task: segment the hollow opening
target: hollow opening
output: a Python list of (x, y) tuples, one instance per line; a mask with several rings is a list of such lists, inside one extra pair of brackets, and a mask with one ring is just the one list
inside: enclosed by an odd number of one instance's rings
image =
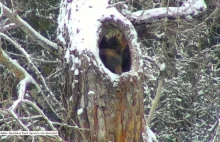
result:
[(106, 68), (107, 68), (112, 72), (117, 74), (121, 74), (122, 72), (126, 72), (130, 71), (131, 66), (131, 62), (129, 46), (128, 47), (127, 41), (125, 37), (122, 33), (122, 32), (117, 31), (116, 33), (112, 34), (112, 31), (110, 35), (109, 33), (103, 36), (102, 40), (100, 41), (99, 48), (99, 55), (102, 61)]

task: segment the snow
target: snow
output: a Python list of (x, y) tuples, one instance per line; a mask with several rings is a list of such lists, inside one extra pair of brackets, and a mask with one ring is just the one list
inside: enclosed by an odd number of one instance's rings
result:
[(74, 76), (75, 74), (76, 76), (79, 75), (79, 70), (77, 68), (74, 72)]
[(150, 92), (150, 87), (149, 89), (147, 85), (145, 85), (144, 88), (144, 94), (149, 94)]
[(164, 71), (166, 67), (165, 63), (161, 63), (163, 64), (160, 64), (160, 71)]
[[(95, 57), (96, 61), (92, 60), (89, 56), (87, 61), (96, 66), (100, 68), (100, 70), (108, 74), (112, 82), (117, 80), (120, 76), (109, 71), (104, 65), (101, 60), (99, 56), (98, 42), (100, 29), (102, 25), (102, 21), (106, 19), (112, 19), (117, 22), (118, 20), (123, 21), (126, 25), (130, 25), (130, 21), (124, 17), (113, 7), (109, 7), (107, 0), (84, 0), (80, 1), (73, 1), (72, 3), (68, 3), (65, 1), (61, 1), (61, 6), (66, 6), (69, 12), (66, 12), (65, 8), (61, 8), (60, 14), (58, 18), (59, 25), (58, 28), (58, 38), (64, 45), (66, 44), (65, 37), (66, 34), (70, 38), (69, 41), (70, 48), (66, 50), (65, 56), (67, 63), (73, 63), (71, 70), (75, 71), (76, 63), (79, 67), (81, 64), (80, 59), (76, 58), (76, 56), (70, 54), (75, 51), (79, 52), (79, 56), (83, 54), (83, 51), (87, 51), (92, 52)], [(139, 48), (137, 48), (140, 55), (139, 45), (137, 43), (137, 38), (133, 38), (132, 43)], [(135, 30), (129, 35), (137, 37), (137, 32), (136, 34)], [(68, 29), (68, 34), (66, 29)], [(143, 61), (141, 59), (140, 63)]]
[(70, 56), (70, 52), (68, 48), (67, 50), (64, 57), (65, 58), (67, 63), (69, 63)]
[[(162, 15), (176, 16), (181, 15), (186, 15), (186, 16), (191, 14), (196, 15), (201, 11), (202, 11), (208, 8), (207, 7), (204, 1), (205, 0), (190, 0), (186, 1), (182, 1), (184, 2), (182, 6), (180, 7), (165, 7), (152, 9), (146, 10), (143, 12), (143, 10), (138, 11), (131, 14), (131, 18), (136, 19), (142, 20), (146, 20), (157, 17), (159, 18)], [(141, 17), (139, 16), (143, 13), (143, 15)]]
[[(73, 100), (73, 96), (71, 96), (69, 100), (71, 103)], [(74, 87), (73, 86), (73, 88), (74, 88)]]
[(148, 138), (147, 142), (154, 142), (152, 141), (158, 142), (155, 135), (151, 130), (148, 125), (147, 127), (146, 125), (147, 129), (147, 132)]
[(163, 32), (160, 34), (159, 34), (155, 32), (155, 36), (156, 35), (158, 39), (160, 39), (165, 36), (165, 33)]
[(154, 81), (156, 81), (158, 78), (153, 75), (149, 75), (149, 80)]
[[(63, 31), (58, 35), (58, 39), (65, 44), (64, 40), (65, 42), (63, 35), (62, 37), (62, 32), (65, 33), (65, 28), (69, 30), (69, 35), (70, 39), (68, 44), (71, 45), (71, 48), (66, 50), (65, 58), (66, 58), (67, 63), (69, 63), (71, 58), (69, 57), (72, 56), (72, 60), (73, 64), (71, 70), (75, 70), (75, 64), (81, 65), (79, 64), (81, 64), (78, 58), (77, 58), (72, 55), (70, 55), (70, 52), (75, 50), (77, 48), (78, 53), (83, 55), (82, 51), (87, 50), (93, 53), (94, 54), (96, 59), (99, 59), (99, 52), (97, 43), (98, 39), (98, 35), (97, 30), (101, 25), (101, 21), (90, 20), (93, 19), (98, 19), (104, 16), (103, 13), (105, 13), (106, 9), (108, 5), (107, 1), (97, 1), (91, 0), (89, 1), (85, 0), (81, 0), (83, 1), (76, 1), (66, 5), (69, 9), (69, 13), (66, 13), (65, 10), (61, 11), (61, 15), (58, 19), (59, 23), (59, 29)], [(104, 67), (104, 66), (100, 59), (97, 64), (104, 69), (104, 71), (111, 75), (113, 79), (118, 77), (119, 76), (114, 74)], [(89, 56), (87, 61), (91, 62)], [(101, 10), (97, 12), (97, 8)], [(96, 64), (97, 63), (93, 62), (92, 63)], [(77, 71), (74, 73), (77, 74)], [(63, 1), (61, 4), (62, 5)], [(95, 4), (93, 3), (96, 2)]]
[(1, 139), (0, 140), (5, 141), (9, 139), (7, 138), (11, 136), (10, 135), (6, 135), (4, 136), (5, 135), (1, 136)]
[(78, 108), (77, 115), (81, 115), (83, 112), (83, 108), (80, 108), (79, 110)]
[(0, 3), (0, 17), (4, 16), (3, 15), (3, 5), (4, 4)]
[(96, 93), (94, 91), (90, 91), (89, 90), (88, 95), (94, 95)]
[[(107, 5), (106, 1), (101, 1), (97, 2), (100, 4), (93, 4), (92, 0), (90, 1), (85, 0), (80, 2), (79, 1), (75, 2), (72, 2), (71, 8), (71, 12), (70, 19), (67, 24), (67, 27), (72, 27), (73, 29), (70, 34), (70, 39), (71, 49), (69, 50), (74, 50), (76, 46), (77, 47), (81, 47), (76, 50), (84, 51), (82, 50), (88, 49), (93, 52), (97, 52), (97, 41), (98, 36), (93, 34), (97, 32), (96, 30), (98, 26), (99, 28), (101, 25), (100, 21), (95, 21), (90, 19), (99, 19), (96, 17), (101, 17), (102, 13), (101, 11), (105, 11)], [(78, 11), (74, 11), (75, 7), (77, 7)], [(99, 10), (100, 8), (100, 11), (97, 11), (96, 9), (98, 7)], [(89, 7), (92, 7), (92, 8), (87, 8)], [(89, 16), (88, 18), (88, 14), (89, 12)], [(80, 4), (81, 2), (82, 4), (82, 5)], [(96, 7), (96, 8), (93, 8), (94, 7)]]
[(199, 90), (198, 93), (198, 95), (203, 95), (204, 94), (203, 90)]

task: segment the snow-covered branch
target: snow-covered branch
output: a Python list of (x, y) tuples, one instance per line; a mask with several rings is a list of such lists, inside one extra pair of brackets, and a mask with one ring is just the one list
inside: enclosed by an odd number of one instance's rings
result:
[(220, 119), (219, 117), (215, 124), (211, 127), (209, 131), (213, 132), (213, 135), (211, 139), (210, 138), (210, 142), (218, 142), (220, 139)]
[(183, 4), (179, 7), (168, 7), (156, 8), (147, 10), (143, 10), (137, 11), (132, 13), (130, 17), (132, 19), (137, 20), (137, 22), (146, 22), (146, 23), (156, 19), (159, 19), (167, 17), (169, 19), (175, 19), (179, 17), (183, 17), (192, 18), (190, 17), (198, 14), (207, 9), (207, 7), (204, 1), (205, 0), (189, 0), (187, 1), (183, 1)]
[(12, 106), (8, 109), (9, 113), (13, 116), (24, 130), (29, 131), (28, 127), (20, 120), (18, 116), (15, 112), (17, 108), (21, 105), (25, 95), (26, 91), (27, 84), (32, 81), (33, 81), (33, 78), (29, 77), (24, 78), (23, 81), (22, 79), (18, 85), (18, 98), (17, 100), (13, 102)]
[(25, 99), (21, 101), (23, 102), (21, 103), (25, 103), (30, 105), (44, 118), (47, 123), (47, 125), (48, 123), (50, 127), (53, 131), (58, 130), (53, 126), (52, 121), (50, 121), (46, 115), (44, 113), (37, 105), (30, 101), (26, 99)]
[(159, 81), (157, 89), (156, 95), (152, 103), (152, 106), (149, 113), (147, 120), (147, 125), (149, 125), (151, 120), (152, 120), (152, 119), (154, 115), (154, 113), (157, 107), (157, 105), (160, 99), (162, 91), (163, 86), (163, 82), (164, 80), (162, 76), (161, 79)]
[(58, 51), (58, 47), (57, 44), (52, 42), (41, 35), (36, 31), (26, 22), (22, 19), (21, 19), (19, 15), (14, 13), (10, 9), (0, 2), (1, 11), (3, 11), (3, 14), (7, 17), (18, 26), (29, 36), (35, 41), (39, 44), (44, 48), (50, 51)]
[(33, 78), (15, 61), (10, 58), (2, 49), (1, 47), (0, 49), (0, 63), (4, 65), (15, 74), (18, 78), (22, 79), (22, 80), (19, 85), (19, 93), (18, 98), (8, 110), (11, 115), (17, 120), (20, 125), (21, 126), (22, 126), (24, 130), (28, 130), (28, 128), (23, 124), (15, 113), (15, 109), (19, 106), (21, 101), (23, 100), (26, 89), (26, 84), (29, 82), (31, 82), (36, 85), (37, 84)]
[(46, 89), (50, 94), (50, 95), (54, 97), (54, 94), (52, 93), (47, 85), (45, 80), (41, 73), (38, 69), (34, 64), (30, 58), (30, 55), (18, 44), (6, 35), (2, 33), (0, 33), (0, 37), (4, 38), (5, 39), (14, 45), (24, 56), (28, 62), (31, 66), (33, 70), (40, 79)]
[[(16, 115), (16, 109), (21, 106), (22, 103), (25, 103), (30, 105), (37, 110), (37, 111), (45, 120), (48, 123), (52, 130), (57, 130), (53, 125), (52, 123), (47, 117), (44, 113), (37, 105), (30, 101), (25, 99), (25, 95), (27, 91), (27, 84), (31, 83), (34, 84), (38, 91), (39, 92), (43, 95), (43, 99), (46, 100), (46, 101), (48, 105), (53, 111), (56, 115), (56, 113), (52, 106), (53, 104), (50, 102), (47, 101), (50, 99), (47, 99), (52, 97), (51, 96), (47, 98), (45, 95), (44, 94), (40, 87), (28, 72), (22, 67), (14, 60), (12, 60), (0, 47), (0, 63), (7, 67), (7, 68), (15, 74), (15, 76), (19, 77), (21, 80), (19, 84), (18, 85), (18, 99), (14, 101), (10, 108), (9, 107), (8, 112), (18, 123), (24, 130), (29, 131), (29, 127), (22, 122), (23, 119), (20, 119), (18, 115), (17, 113)], [(52, 96), (55, 97), (49, 100), (53, 101), (57, 101), (57, 103), (55, 102), (57, 105), (58, 101), (54, 99), (56, 97)], [(7, 113), (7, 112), (2, 111), (1, 114)], [(59, 110), (63, 108), (60, 105)], [(61, 138), (59, 137), (57, 138), (61, 140)]]
[[(32, 67), (35, 72), (38, 76), (46, 90), (48, 94), (48, 96), (46, 97), (40, 87), (38, 83), (36, 83), (36, 82), (28, 72), (15, 61), (12, 59), (0, 48), (0, 63), (7, 67), (10, 71), (14, 73), (16, 77), (17, 77), (21, 80), (28, 78), (29, 81), (25, 83), (31, 83), (35, 85), (39, 93), (40, 92), (42, 94), (44, 99), (46, 100), (47, 104), (53, 112), (58, 118), (63, 115), (57, 113), (58, 109), (60, 113), (64, 112), (64, 108), (61, 106), (59, 102), (55, 97), (52, 91), (48, 87), (44, 78), (40, 72), (37, 68), (33, 63), (31, 59), (30, 60), (30, 55), (18, 44), (6, 35), (2, 33), (0, 33), (0, 37), (1, 37), (12, 43), (24, 56), (28, 62)], [(15, 104), (13, 108), (14, 109), (17, 104)], [(60, 111), (61, 109), (62, 111), (62, 112)]]
[(8, 24), (2, 27), (0, 27), (0, 32), (4, 32), (18, 27), (17, 26), (15, 23), (11, 23), (9, 24)]
[(1, 47), (0, 49), (0, 63), (7, 67), (10, 71), (14, 73), (14, 75), (20, 79), (21, 81), (25, 76), (26, 72), (25, 69), (24, 69), (15, 61), (10, 58), (2, 49)]
[(9, 109), (9, 113), (15, 118), (18, 123), (24, 130), (29, 131), (29, 130), (25, 124), (21, 121), (17, 115), (13, 110)]
[[(50, 96), (52, 96), (54, 99), (55, 97), (53, 93), (49, 88), (47, 85), (45, 80), (41, 73), (38, 69), (34, 64), (31, 59), (29, 54), (18, 44), (6, 35), (2, 33), (0, 33), (0, 37), (4, 38), (5, 39), (14, 45), (24, 56), (28, 62), (31, 66), (33, 70), (41, 81), (44, 86), (45, 87), (47, 92), (49, 92)], [(57, 102), (58, 104), (58, 101)]]

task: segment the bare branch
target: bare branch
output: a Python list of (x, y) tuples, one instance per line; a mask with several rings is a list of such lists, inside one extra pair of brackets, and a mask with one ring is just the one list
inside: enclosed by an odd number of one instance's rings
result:
[(203, 0), (191, 0), (184, 2), (184, 4), (180, 7), (166, 7), (158, 8), (147, 10), (143, 10), (137, 11), (132, 13), (130, 17), (131, 18), (138, 21), (135, 22), (146, 22), (146, 23), (153, 20), (158, 19), (165, 18), (166, 16), (169, 20), (170, 17), (172, 19), (180, 17), (186, 17), (190, 15), (196, 15), (201, 12), (205, 10), (207, 7)]
[[(31, 57), (31, 59), (35, 60), (36, 61), (41, 62), (45, 64), (56, 64), (61, 63), (61, 62), (57, 60), (56, 61), (41, 59)], [(6, 52), (8, 51), (5, 52), (9, 55), (20, 57), (25, 58), (25, 56), (23, 55), (10, 52)]]
[(21, 81), (20, 81), (18, 89), (19, 89), (18, 92), (18, 99), (15, 101), (14, 101), (12, 106), (8, 109), (9, 113), (13, 116), (24, 130), (29, 131), (28, 127), (23, 124), (21, 120), (19, 118), (15, 112), (16, 108), (20, 106), (24, 97), (26, 90), (27, 83), (32, 79), (27, 77), (25, 78)]
[(51, 129), (55, 131), (56, 130), (57, 130), (53, 125), (52, 123), (48, 118), (38, 106), (32, 102), (26, 99), (25, 99), (21, 101), (32, 106), (37, 112), (41, 114), (43, 118), (44, 118), (51, 128)]
[[(0, 33), (0, 37), (2, 37), (13, 44), (24, 56), (28, 62), (32, 66), (33, 70), (39, 78), (49, 95), (48, 97), (51, 99), (46, 99), (46, 97), (44, 96), (47, 102), (47, 103), (50, 107), (54, 113), (55, 114), (56, 114), (59, 119), (60, 115), (58, 115), (54, 109), (55, 106), (57, 111), (59, 110), (57, 109), (64, 111), (65, 109), (61, 106), (59, 102), (55, 97), (53, 93), (49, 88), (47, 85), (45, 80), (41, 73), (33, 63), (31, 59), (30, 60), (30, 55), (18, 44), (6, 35), (2, 33)], [(4, 64), (5, 60), (8, 61), (4, 58), (1, 61), (1, 57), (5, 57), (9, 58), (11, 60), (13, 60), (8, 57), (8, 55), (4, 53), (2, 49), (1, 49), (4, 54), (4, 56), (1, 56), (1, 53), (0, 56), (0, 63), (3, 63), (3, 65), (10, 66), (14, 65), (14, 63), (8, 62)], [(23, 79), (25, 76), (25, 72), (29, 76), (31, 76), (27, 73), (26, 72), (26, 70), (24, 70), (23, 67), (21, 73), (16, 75), (17, 77), (21, 76), (20, 74), (24, 75), (18, 79)], [(39, 86), (38, 86), (36, 82), (33, 83), (36, 85), (37, 85), (39, 90), (41, 90)], [(15, 69), (17, 70), (11, 72), (19, 71), (21, 70)], [(53, 103), (52, 103), (48, 101), (53, 101)], [(19, 65), (18, 65), (19, 67), (21, 66)], [(52, 106), (53, 104), (53, 108)]]
[(52, 42), (41, 35), (36, 31), (26, 22), (22, 19), (21, 19), (19, 15), (15, 14), (7, 7), (0, 2), (1, 7), (4, 15), (8, 17), (13, 22), (17, 24), (18, 26), (19, 27), (29, 36), (35, 41), (39, 44), (44, 48), (50, 51), (58, 51), (58, 47), (57, 44)]
[(9, 113), (16, 119), (19, 124), (20, 125), (21, 125), (24, 130), (29, 131), (29, 130), (21, 121), (18, 117), (13, 110), (9, 109)]
[(11, 59), (10, 60), (10, 56), (9, 58), (8, 56), (2, 49), (0, 44), (0, 63), (7, 67), (10, 71), (14, 73), (14, 75), (20, 79), (21, 80), (25, 77), (25, 73), (26, 71), (15, 61)]
[(8, 24), (2, 27), (0, 27), (0, 32), (4, 32), (12, 29), (17, 28), (17, 25), (13, 23), (9, 23), (11, 24)]
[(162, 77), (159, 81), (157, 89), (156, 95), (152, 103), (152, 106), (149, 113), (147, 120), (147, 125), (149, 125), (151, 120), (152, 120), (154, 113), (156, 109), (156, 108), (161, 96), (163, 86), (163, 82), (164, 80)]

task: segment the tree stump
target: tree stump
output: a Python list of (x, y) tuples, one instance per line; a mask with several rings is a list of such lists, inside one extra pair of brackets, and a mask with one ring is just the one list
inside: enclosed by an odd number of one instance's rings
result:
[[(93, 141), (136, 142), (141, 141), (143, 106), (143, 83), (142, 62), (140, 58), (141, 54), (136, 32), (132, 24), (113, 7), (109, 6), (108, 2), (103, 0), (102, 2), (88, 1), (83, 2), (75, 1), (63, 1), (61, 4), (61, 10), (58, 20), (59, 24), (58, 31), (58, 39), (65, 51), (64, 56), (67, 69), (67, 83), (65, 86), (66, 93), (62, 94), (63, 101), (67, 104), (66, 107), (70, 114), (65, 120), (71, 125), (76, 123), (82, 131), (79, 130), (65, 135), (66, 140), (77, 141)], [(85, 12), (92, 15), (85, 17)]]

